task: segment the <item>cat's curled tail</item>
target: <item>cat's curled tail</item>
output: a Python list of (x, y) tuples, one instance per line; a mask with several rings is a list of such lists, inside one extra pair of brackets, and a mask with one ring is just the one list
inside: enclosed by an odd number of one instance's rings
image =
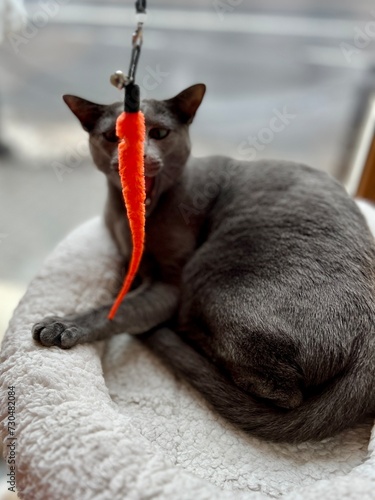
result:
[(269, 405), (247, 394), (224, 377), (213, 364), (188, 345), (174, 332), (167, 328), (161, 328), (144, 336), (142, 340), (146, 345), (203, 395), (219, 414), (236, 426), (248, 433), (273, 441), (297, 442), (322, 439), (333, 435), (354, 424), (374, 411), (373, 379), (370, 366), (366, 364), (366, 356), (359, 355), (358, 361), (327, 387), (318, 395), (305, 400), (298, 408), (286, 410)]

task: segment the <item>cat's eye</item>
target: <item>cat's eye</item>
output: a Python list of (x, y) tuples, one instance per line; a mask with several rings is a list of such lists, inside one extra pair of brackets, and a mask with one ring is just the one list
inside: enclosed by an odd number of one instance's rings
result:
[(149, 132), (149, 137), (153, 139), (160, 140), (161, 140), (167, 137), (170, 131), (168, 129), (155, 127), (156, 128), (152, 128)]
[(108, 141), (113, 143), (117, 143), (118, 141), (118, 137), (117, 137), (115, 129), (112, 129), (108, 131), (103, 133), (104, 138)]

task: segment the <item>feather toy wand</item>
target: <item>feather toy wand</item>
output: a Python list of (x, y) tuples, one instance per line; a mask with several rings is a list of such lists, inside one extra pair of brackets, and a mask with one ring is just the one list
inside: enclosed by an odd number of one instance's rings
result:
[(146, 190), (145, 185), (144, 162), (145, 117), (140, 110), (140, 87), (134, 83), (136, 70), (142, 43), (142, 34), (146, 11), (146, 1), (138, 0), (136, 4), (137, 16), (137, 28), (132, 39), (133, 48), (128, 78), (118, 71), (111, 77), (111, 82), (118, 88), (125, 88), (124, 112), (118, 118), (116, 124), (116, 133), (119, 139), (118, 149), (119, 169), (123, 195), (132, 238), (132, 254), (127, 274), (121, 289), (108, 315), (108, 319), (113, 320), (122, 301), (129, 290), (140, 265), (144, 248), (145, 238), (145, 210)]

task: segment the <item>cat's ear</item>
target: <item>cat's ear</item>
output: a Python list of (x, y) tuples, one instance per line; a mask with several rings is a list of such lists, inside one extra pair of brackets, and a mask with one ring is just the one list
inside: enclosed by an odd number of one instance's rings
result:
[(100, 117), (102, 116), (105, 110), (106, 106), (98, 104), (91, 102), (79, 97), (71, 95), (64, 95), (63, 98), (64, 101), (73, 113), (74, 113), (81, 123), (83, 128), (89, 133), (95, 126)]
[(165, 101), (173, 113), (177, 115), (180, 121), (185, 124), (189, 124), (192, 122), (197, 110), (201, 103), (204, 96), (206, 89), (206, 85), (199, 83), (201, 84), (196, 84), (184, 90), (173, 98)]

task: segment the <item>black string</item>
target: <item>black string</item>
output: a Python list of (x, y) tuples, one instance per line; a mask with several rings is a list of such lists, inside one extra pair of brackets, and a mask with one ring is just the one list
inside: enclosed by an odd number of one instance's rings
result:
[[(130, 81), (125, 87), (125, 92), (124, 107), (126, 112), (135, 112), (139, 111), (140, 105), (140, 91), (139, 86), (135, 84), (135, 75), (140, 54), (141, 49), (141, 45), (137, 45), (132, 48), (131, 60), (128, 75)], [(135, 6), (137, 14), (146, 14), (146, 0), (136, 0)]]
[(135, 81), (135, 76), (139, 58), (141, 50), (141, 46), (134, 46), (132, 50), (131, 55), (131, 59), (129, 68), (128, 73), (128, 77), (131, 83)]
[(138, 0), (135, 2), (135, 6), (136, 8), (137, 14), (146, 13), (146, 0)]

